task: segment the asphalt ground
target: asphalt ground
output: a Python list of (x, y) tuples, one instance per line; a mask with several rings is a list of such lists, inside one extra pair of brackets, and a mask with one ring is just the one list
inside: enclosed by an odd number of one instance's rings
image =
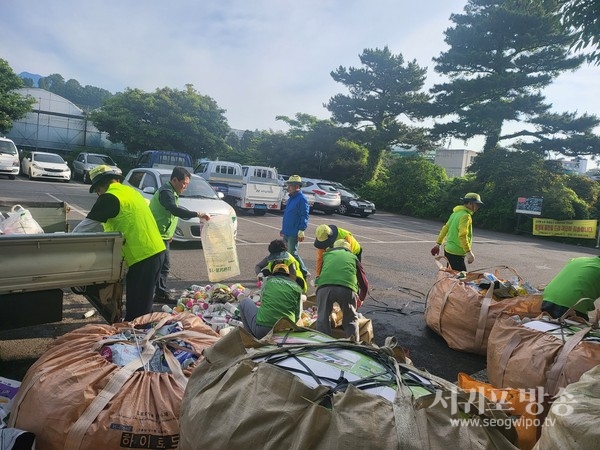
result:
[[(438, 269), (429, 252), (441, 227), (441, 223), (378, 211), (367, 219), (317, 213), (311, 214), (307, 231), (307, 240), (300, 245), (300, 254), (312, 272), (316, 261), (316, 252), (313, 246), (315, 228), (322, 223), (332, 223), (352, 231), (363, 247), (363, 263), (370, 282), (370, 295), (359, 311), (373, 322), (375, 344), (382, 345), (388, 336), (394, 336), (416, 366), (453, 382), (459, 373), (478, 374), (485, 370), (485, 357), (451, 350), (443, 339), (426, 327), (423, 315), (426, 296), (434, 281)], [(476, 259), (470, 271), (489, 271), (499, 266), (514, 267), (521, 276), (535, 286), (543, 286), (556, 274), (569, 258), (587, 255), (598, 255), (598, 249), (557, 243), (536, 237), (492, 232), (475, 228), (474, 250)], [(81, 316), (92, 307), (85, 298), (71, 293), (66, 289), (65, 293), (63, 321), (57, 323), (0, 331), (0, 376), (20, 380), (30, 366), (58, 336), (90, 322), (106, 323), (97, 315), (85, 319)], [(0, 199), (18, 202), (29, 200), (66, 201), (71, 206), (70, 221), (73, 225), (83, 218), (96, 198), (88, 192), (88, 186), (78, 183), (61, 183), (30, 181), (20, 177), (13, 181), (0, 178)], [(266, 255), (268, 242), (279, 237), (281, 214), (270, 214), (260, 217), (242, 214), (238, 217), (239, 223), (236, 243), (241, 273), (226, 282), (242, 284), (255, 290), (254, 264)], [(172, 265), (169, 286), (177, 293), (193, 284), (210, 284), (200, 243), (183, 244), (175, 243), (171, 250)], [(163, 305), (154, 305), (159, 310)]]

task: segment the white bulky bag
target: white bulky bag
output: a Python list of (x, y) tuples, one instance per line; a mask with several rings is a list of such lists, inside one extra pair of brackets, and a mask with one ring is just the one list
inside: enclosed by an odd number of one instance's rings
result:
[(15, 234), (37, 234), (44, 233), (44, 230), (32, 216), (29, 210), (25, 209), (20, 205), (14, 205), (8, 213), (0, 214), (0, 234), (10, 235)]
[(201, 237), (203, 251), (207, 267), (209, 281), (214, 282), (219, 282), (240, 274), (239, 262), (236, 247), (232, 219), (228, 216), (214, 216), (202, 226)]

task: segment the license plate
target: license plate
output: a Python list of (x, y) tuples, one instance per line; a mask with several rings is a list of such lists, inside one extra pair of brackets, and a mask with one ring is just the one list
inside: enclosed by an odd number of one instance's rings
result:
[(364, 212), (367, 213), (372, 213), (372, 209), (364, 209)]
[(254, 207), (254, 209), (267, 209), (267, 205), (265, 204), (255, 204)]

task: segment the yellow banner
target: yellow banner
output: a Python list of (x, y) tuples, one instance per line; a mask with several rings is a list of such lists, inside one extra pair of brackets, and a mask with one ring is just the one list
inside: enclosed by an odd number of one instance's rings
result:
[(534, 218), (533, 221), (533, 235), (548, 236), (560, 236), (578, 238), (596, 239), (597, 224), (597, 220), (562, 220), (562, 221), (550, 219)]

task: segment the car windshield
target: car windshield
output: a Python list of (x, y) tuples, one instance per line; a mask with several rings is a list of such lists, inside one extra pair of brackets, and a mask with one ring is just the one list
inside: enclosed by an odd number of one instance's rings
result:
[(8, 141), (0, 141), (0, 153), (3, 153), (11, 155), (17, 155), (17, 150), (15, 146), (12, 142)]
[(58, 164), (64, 164), (65, 162), (61, 156), (54, 154), (41, 154), (39, 153), (34, 155), (34, 160), (37, 162), (53, 163)]
[(337, 191), (337, 190), (334, 185), (322, 183), (318, 183), (318, 187), (324, 191), (328, 193), (336, 193)]
[(355, 193), (346, 189), (338, 188), (342, 196), (354, 198), (354, 199), (359, 198), (358, 194)]
[(116, 166), (116, 164), (109, 156), (103, 155), (88, 155), (88, 163), (91, 164), (103, 165), (103, 164), (111, 166)]
[[(217, 199), (219, 198), (216, 193), (210, 185), (202, 178), (198, 176), (191, 176), (190, 183), (182, 194), (180, 194), (180, 197), (185, 198), (198, 198)], [(161, 178), (161, 185), (168, 183), (170, 180), (170, 174), (163, 174), (159, 177)]]

